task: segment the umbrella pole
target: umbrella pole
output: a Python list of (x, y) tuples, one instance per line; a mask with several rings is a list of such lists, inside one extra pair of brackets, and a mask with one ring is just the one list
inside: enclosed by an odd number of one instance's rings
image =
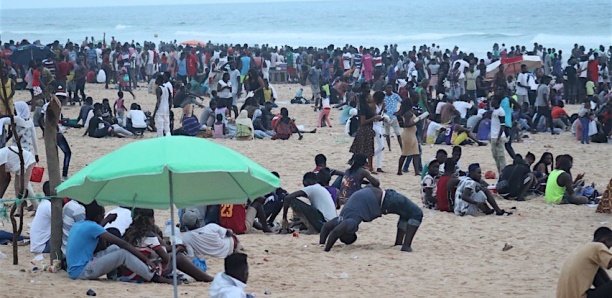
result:
[(173, 297), (176, 298), (178, 297), (178, 291), (177, 268), (176, 257), (177, 259), (176, 250), (176, 244), (175, 225), (174, 206), (173, 193), (173, 189), (172, 172), (169, 171), (169, 179), (170, 201), (171, 223), (171, 233), (172, 255), (173, 277)]

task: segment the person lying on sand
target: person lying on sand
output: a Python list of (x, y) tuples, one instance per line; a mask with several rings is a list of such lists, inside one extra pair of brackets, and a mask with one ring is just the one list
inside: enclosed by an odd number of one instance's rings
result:
[(200, 227), (199, 214), (196, 209), (189, 209), (182, 215), (182, 228), (187, 231), (181, 233), (181, 238), (187, 250), (188, 254), (198, 257), (211, 256), (219, 258), (224, 258), (233, 253), (242, 250), (242, 246), (233, 231), (222, 227), (214, 223), (210, 223), (204, 226)]
[(370, 186), (354, 192), (338, 216), (325, 224), (321, 231), (319, 244), (325, 245), (324, 250), (329, 252), (338, 239), (347, 245), (355, 242), (357, 238), (356, 233), (361, 222), (370, 222), (384, 214), (395, 214), (399, 215), (395, 245), (401, 245), (401, 251), (412, 252), (411, 246), (413, 238), (421, 223), (423, 214), (420, 208), (409, 199), (401, 194), (391, 189), (384, 190), (379, 188)]

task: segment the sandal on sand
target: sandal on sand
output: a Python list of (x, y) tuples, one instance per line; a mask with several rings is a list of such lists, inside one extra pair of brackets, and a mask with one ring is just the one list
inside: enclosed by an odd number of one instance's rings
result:
[(501, 212), (496, 212), (496, 215), (501, 216), (505, 215), (509, 216), (513, 214), (512, 212), (508, 212), (503, 209), (501, 210), (499, 211)]
[(282, 228), (276, 233), (284, 235), (285, 234), (291, 234), (295, 231), (293, 229), (287, 228)]

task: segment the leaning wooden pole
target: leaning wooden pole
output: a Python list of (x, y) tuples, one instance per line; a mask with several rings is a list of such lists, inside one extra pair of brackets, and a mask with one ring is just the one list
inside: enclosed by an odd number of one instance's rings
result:
[[(56, 188), (60, 182), (60, 171), (57, 142), (57, 134), (58, 124), (61, 113), (61, 104), (56, 96), (52, 96), (46, 111), (44, 124), (45, 128), (44, 133), (45, 148), (49, 180), (50, 196), (54, 197), (56, 194)], [(61, 249), (63, 233), (62, 200), (56, 199), (51, 199), (51, 233), (50, 246), (51, 262), (53, 266), (55, 260), (62, 260), (62, 253)]]
[[(18, 198), (24, 198), (24, 190), (27, 188), (25, 184), (26, 180), (23, 153), (23, 149), (20, 140), (20, 136), (17, 134), (16, 125), (13, 113), (13, 107), (11, 107), (8, 98), (8, 93), (5, 85), (9, 78), (5, 75), (4, 63), (0, 61), (0, 77), (1, 89), (3, 96), (2, 104), (3, 104), (9, 116), (11, 124), (11, 128), (18, 150), (18, 155), (20, 163), (20, 187), (15, 195)], [(18, 238), (21, 234), (23, 226), (24, 208), (25, 201), (21, 202), (21, 203), (13, 205), (10, 212), (10, 218), (12, 226), (13, 236), (12, 242), (13, 254), (13, 264), (18, 265), (18, 248), (17, 244)], [(18, 226), (15, 217), (15, 212), (18, 207), (20, 211), (20, 218)], [(17, 181), (13, 182), (17, 184)]]

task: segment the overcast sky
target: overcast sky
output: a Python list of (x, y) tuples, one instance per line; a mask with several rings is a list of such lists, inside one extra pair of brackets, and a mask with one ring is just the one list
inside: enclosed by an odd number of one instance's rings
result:
[(222, 3), (235, 2), (250, 2), (254, 3), (267, 2), (276, 2), (317, 1), (315, 0), (128, 0), (109, 0), (93, 1), (71, 0), (29, 0), (25, 1), (5, 0), (0, 0), (0, 9), (20, 9), (60, 7), (80, 7), (103, 6), (130, 6), (141, 5), (190, 4)]

